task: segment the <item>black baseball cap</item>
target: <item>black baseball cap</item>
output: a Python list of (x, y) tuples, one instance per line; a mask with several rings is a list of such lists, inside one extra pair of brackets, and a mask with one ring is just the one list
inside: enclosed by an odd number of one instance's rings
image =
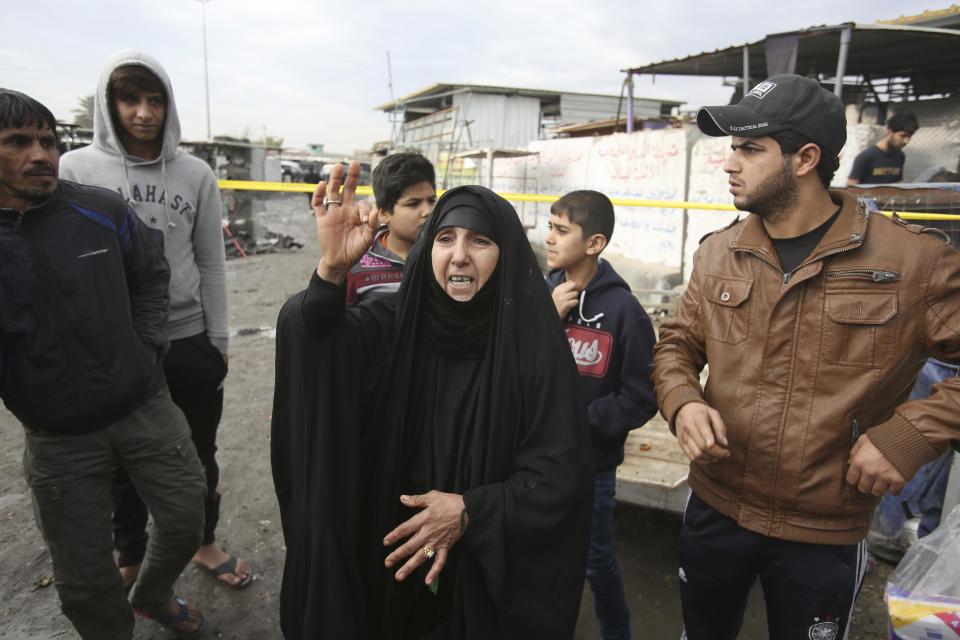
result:
[(846, 122), (844, 106), (838, 97), (821, 87), (816, 80), (793, 74), (784, 74), (771, 77), (755, 86), (735, 105), (701, 107), (697, 114), (697, 123), (700, 130), (708, 136), (721, 136), (760, 137), (786, 130), (792, 130), (810, 139), (836, 158), (846, 142)]

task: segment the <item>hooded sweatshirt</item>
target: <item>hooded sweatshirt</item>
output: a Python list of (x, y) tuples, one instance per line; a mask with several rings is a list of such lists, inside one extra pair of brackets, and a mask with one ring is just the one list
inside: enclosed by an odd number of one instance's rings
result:
[[(228, 343), (227, 303), (220, 197), (216, 177), (206, 163), (178, 148), (181, 137), (180, 123), (171, 83), (163, 67), (152, 56), (132, 50), (123, 50), (110, 57), (102, 71), (94, 98), (94, 144), (69, 152), (60, 160), (60, 177), (80, 183), (104, 187), (118, 192), (130, 205), (155, 238), (163, 237), (164, 253), (171, 269), (169, 322), (167, 329), (170, 339), (175, 340), (205, 332), (213, 345), (226, 354)], [(163, 130), (162, 152), (156, 160), (146, 160), (128, 154), (121, 143), (110, 114), (108, 91), (108, 81), (114, 69), (126, 65), (139, 65), (147, 68), (161, 80), (167, 92), (166, 120)]]
[[(580, 374), (581, 387), (586, 401), (593, 443), (595, 468), (598, 472), (615, 468), (623, 461), (625, 440), (630, 430), (643, 426), (658, 411), (651, 381), (652, 352), (656, 339), (650, 319), (625, 282), (607, 261), (600, 259), (596, 274), (581, 292), (579, 302), (564, 320), (566, 335)], [(563, 270), (552, 270), (546, 278), (550, 291), (567, 280)]]
[(387, 247), (385, 238), (389, 232), (389, 227), (382, 227), (377, 233), (370, 247), (357, 264), (352, 267), (346, 278), (347, 290), (346, 303), (353, 304), (368, 295), (393, 293), (398, 290), (402, 281), (405, 263), (404, 259)]

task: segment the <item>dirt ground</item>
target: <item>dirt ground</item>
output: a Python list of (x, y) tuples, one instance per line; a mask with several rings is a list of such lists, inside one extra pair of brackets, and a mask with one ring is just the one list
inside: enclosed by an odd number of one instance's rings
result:
[[(274, 361), (273, 330), (279, 308), (288, 297), (305, 286), (316, 259), (316, 245), (309, 233), (310, 221), (304, 209), (302, 219), (294, 217), (308, 241), (304, 250), (233, 260), (228, 263), (231, 318), (230, 372), (226, 381), (226, 402), (218, 439), (221, 470), (222, 515), (218, 533), (222, 545), (248, 560), (256, 574), (256, 581), (245, 591), (235, 592), (190, 566), (178, 581), (177, 592), (201, 607), (209, 622), (205, 637), (264, 640), (280, 638), (277, 613), (284, 549), (270, 471), (269, 450)], [(34, 523), (29, 495), (23, 479), (21, 463), (23, 444), (22, 428), (5, 409), (0, 408), (0, 611), (0, 638), (7, 640), (45, 639), (72, 640), (79, 638), (60, 611), (56, 592), (51, 583), (52, 567), (42, 539)], [(616, 510), (616, 540), (630, 605), (634, 639), (676, 639), (681, 631), (676, 566), (678, 516), (622, 504)], [(878, 640), (887, 637), (882, 592), (891, 568), (881, 563), (868, 575), (855, 612), (850, 640)], [(745, 640), (766, 638), (762, 599), (755, 593), (740, 637)], [(575, 637), (582, 640), (599, 638), (590, 592), (586, 587)], [(138, 620), (134, 638), (155, 640), (172, 637), (153, 622)]]

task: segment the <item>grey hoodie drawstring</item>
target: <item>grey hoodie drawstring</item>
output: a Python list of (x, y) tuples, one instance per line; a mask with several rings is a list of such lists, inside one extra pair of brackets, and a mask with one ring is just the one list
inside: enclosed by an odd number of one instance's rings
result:
[(132, 191), (125, 154), (121, 151), (120, 155), (126, 186), (126, 203), (132, 208), (136, 208), (137, 202), (132, 197)]
[(578, 312), (581, 320), (586, 323), (590, 323), (595, 322), (605, 316), (605, 314), (601, 312), (591, 318), (585, 318), (583, 314), (583, 307), (587, 291), (584, 289), (581, 293), (578, 308)]
[(165, 153), (165, 149), (161, 149), (161, 177), (162, 189), (161, 196), (164, 200), (164, 206), (163, 206), (165, 221), (165, 227), (164, 232), (166, 236), (167, 231), (176, 228), (176, 223), (170, 219), (170, 204), (167, 200), (169, 196), (167, 185), (166, 158)]
[[(165, 238), (170, 230), (176, 228), (176, 223), (170, 219), (169, 208), (167, 183), (166, 160), (165, 156), (161, 150), (161, 177), (162, 189), (161, 196), (164, 200), (164, 204), (162, 208), (164, 215), (164, 225), (162, 230)], [(125, 153), (120, 153), (123, 171), (127, 189), (126, 196), (127, 203), (130, 207), (135, 209), (139, 203), (132, 198), (132, 189), (129, 176), (128, 165)]]

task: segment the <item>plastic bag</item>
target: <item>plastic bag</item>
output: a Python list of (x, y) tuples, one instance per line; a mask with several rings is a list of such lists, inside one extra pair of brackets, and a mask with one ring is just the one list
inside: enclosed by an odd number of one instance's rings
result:
[(960, 507), (956, 507), (933, 533), (921, 539), (910, 548), (890, 578), (885, 591), (885, 599), (890, 619), (890, 639), (895, 640), (928, 640), (932, 638), (960, 638)]

